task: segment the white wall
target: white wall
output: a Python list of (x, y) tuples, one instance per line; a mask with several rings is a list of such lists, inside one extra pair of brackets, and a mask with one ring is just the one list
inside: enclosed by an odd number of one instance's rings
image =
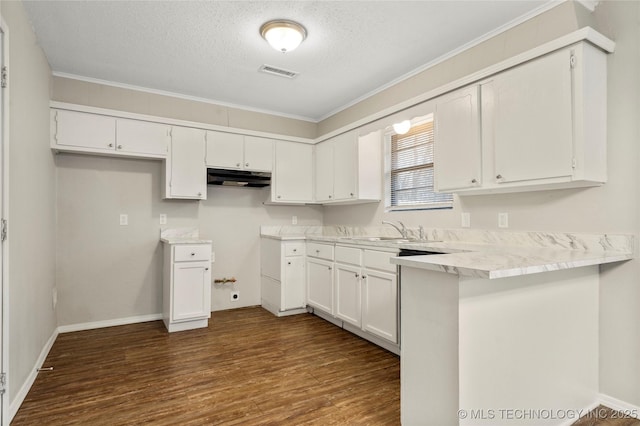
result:
[[(378, 226), (381, 220), (401, 220), (414, 227), (421, 224), (430, 227), (460, 227), (460, 212), (471, 213), (471, 227), (477, 229), (497, 229), (497, 212), (509, 212), (510, 230), (594, 233), (626, 233), (638, 235), (640, 230), (639, 212), (640, 170), (640, 131), (638, 125), (640, 114), (640, 30), (638, 23), (640, 16), (640, 2), (600, 2), (592, 16), (586, 15), (578, 4), (574, 12), (568, 3), (536, 18), (536, 23), (526, 23), (500, 36), (502, 43), (492, 39), (454, 59), (456, 70), (471, 73), (478, 67), (473, 58), (488, 57), (500, 58), (507, 49), (507, 39), (514, 51), (546, 41), (548, 34), (543, 28), (557, 35), (575, 30), (583, 23), (589, 23), (616, 41), (616, 52), (608, 59), (608, 183), (597, 188), (545, 191), (516, 194), (491, 195), (456, 197), (453, 210), (385, 213), (383, 205), (325, 207), (324, 225), (345, 224), (364, 226)], [(601, 267), (600, 317), (600, 392), (636, 405), (640, 405), (640, 312), (637, 305), (640, 300), (640, 260), (636, 259), (621, 265), (610, 265)], [(351, 119), (367, 111), (367, 104), (359, 110), (357, 105), (344, 113)], [(376, 100), (379, 107), (394, 105), (397, 99), (392, 92), (386, 98), (389, 104), (384, 106), (384, 99)], [(344, 117), (333, 117), (333, 124), (343, 122)], [(413, 95), (423, 92), (418, 84)], [(324, 130), (332, 123), (320, 123)], [(566, 17), (569, 11), (576, 19)], [(450, 81), (459, 76), (452, 74)], [(439, 70), (435, 77), (442, 77)]]
[(9, 59), (10, 133), (9, 220), (8, 246), (9, 252), (9, 360), (9, 401), (13, 403), (19, 390), (33, 372), (38, 357), (56, 328), (56, 320), (52, 305), (52, 289), (55, 284), (55, 180), (54, 163), (49, 148), (49, 106), (50, 70), (44, 54), (38, 46), (21, 2), (2, 2), (0, 11), (3, 19), (8, 25), (10, 34)]
[[(168, 214), (167, 227), (198, 227), (202, 237), (213, 240), (216, 259), (213, 269), (213, 278), (236, 277), (236, 285), (212, 286), (212, 310), (260, 304), (259, 265), (259, 225), (290, 224), (292, 215), (297, 215), (299, 224), (322, 224), (321, 207), (262, 206), (262, 202), (269, 197), (269, 189), (208, 187), (207, 201), (162, 200), (161, 185), (164, 167), (160, 161), (127, 159), (67, 154), (58, 154), (56, 158), (58, 197), (57, 279), (59, 294), (58, 321), (61, 326), (122, 319), (161, 313), (162, 247), (159, 241), (159, 214)], [(229, 294), (232, 288), (240, 292), (240, 301), (231, 304)], [(119, 226), (119, 214), (129, 214), (129, 226)]]

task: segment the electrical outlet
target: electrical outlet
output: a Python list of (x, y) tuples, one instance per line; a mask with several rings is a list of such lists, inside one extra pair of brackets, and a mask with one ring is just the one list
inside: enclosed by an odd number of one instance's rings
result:
[(167, 224), (167, 215), (165, 214), (160, 214), (159, 217), (159, 223), (160, 225), (164, 225)]
[(469, 228), (470, 226), (470, 213), (468, 212), (462, 212), (461, 215), (461, 226), (464, 228)]
[(298, 221), (297, 216), (293, 215), (295, 216), (292, 216), (292, 225), (297, 225)]
[(120, 215), (119, 219), (120, 225), (124, 226), (128, 225), (128, 215), (126, 214), (120, 214)]
[(508, 213), (504, 212), (502, 213), (498, 213), (498, 227), (501, 228), (507, 228), (509, 227), (508, 220)]
[(232, 291), (230, 294), (230, 300), (233, 302), (235, 302), (239, 300), (239, 292), (237, 291)]

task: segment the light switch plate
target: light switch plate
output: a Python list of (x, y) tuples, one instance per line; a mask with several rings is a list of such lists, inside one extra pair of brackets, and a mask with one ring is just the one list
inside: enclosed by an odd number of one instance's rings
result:
[(498, 213), (498, 227), (501, 228), (507, 228), (509, 227), (508, 220), (508, 213), (504, 212), (500, 213)]
[(128, 225), (128, 215), (126, 214), (120, 214), (120, 225), (124, 225), (122, 226)]
[(468, 212), (462, 212), (461, 215), (461, 226), (464, 228), (469, 228), (470, 226), (470, 213)]
[(167, 215), (165, 214), (160, 214), (159, 217), (159, 223), (160, 225), (164, 225), (167, 224)]

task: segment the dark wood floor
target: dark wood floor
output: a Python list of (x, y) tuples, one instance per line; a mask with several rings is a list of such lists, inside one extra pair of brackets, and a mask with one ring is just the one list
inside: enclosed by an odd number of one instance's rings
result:
[(399, 425), (399, 358), (312, 315), (277, 318), (260, 308), (246, 308), (230, 311), (214, 312), (208, 328), (168, 334), (160, 321), (64, 334), (58, 337), (44, 365), (54, 367), (54, 372), (41, 372), (11, 425), (129, 425), (138, 424), (171, 425), (343, 424)]

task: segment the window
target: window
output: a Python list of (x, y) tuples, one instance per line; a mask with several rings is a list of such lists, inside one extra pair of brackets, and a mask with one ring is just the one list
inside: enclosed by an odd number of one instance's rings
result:
[(453, 195), (449, 193), (434, 193), (434, 148), (433, 120), (431, 116), (428, 119), (414, 125), (408, 133), (401, 135), (392, 132), (388, 134), (386, 139), (387, 143), (387, 210), (425, 209), (452, 208)]

